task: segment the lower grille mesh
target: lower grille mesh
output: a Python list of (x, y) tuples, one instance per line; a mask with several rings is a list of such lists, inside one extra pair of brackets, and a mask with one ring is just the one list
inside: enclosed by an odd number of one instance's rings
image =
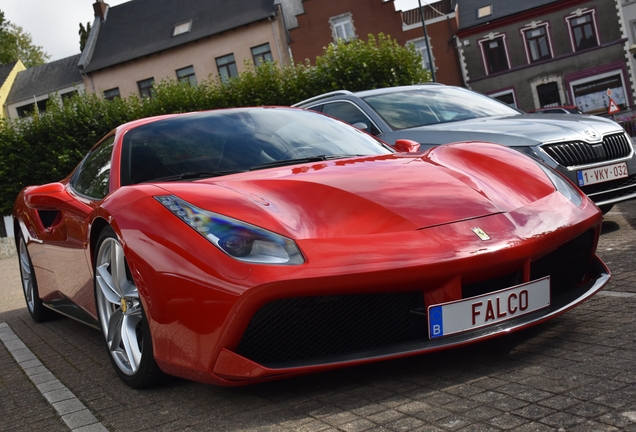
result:
[(531, 280), (535, 280), (547, 276), (551, 276), (551, 292), (553, 296), (561, 294), (577, 286), (583, 279), (592, 255), (594, 238), (594, 234), (593, 230), (589, 230), (545, 256), (535, 261), (531, 265)]
[[(409, 292), (405, 293), (394, 293), (305, 297), (276, 300), (265, 305), (254, 315), (240, 342), (236, 352), (240, 355), (262, 364), (278, 363), (341, 354), (382, 347), (408, 340), (418, 335), (426, 339), (425, 315), (423, 309), (423, 296), (421, 292)], [(425, 327), (417, 329), (419, 320)]]
[(462, 284), (462, 298), (464, 299), (486, 294), (518, 285), (522, 283), (522, 270), (518, 270), (513, 273), (470, 284)]

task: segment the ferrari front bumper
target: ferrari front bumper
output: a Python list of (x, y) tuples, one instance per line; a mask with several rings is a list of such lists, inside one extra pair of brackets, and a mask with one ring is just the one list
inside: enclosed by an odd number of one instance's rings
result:
[(519, 330), (541, 323), (561, 314), (590, 298), (604, 287), (610, 279), (610, 273), (608, 269), (598, 257), (594, 257), (588, 268), (588, 276), (586, 282), (560, 295), (553, 295), (549, 307), (535, 312), (492, 325), (442, 338), (434, 339), (422, 338), (379, 348), (353, 352), (345, 354), (316, 357), (310, 359), (268, 364), (258, 363), (227, 349), (222, 349), (214, 366), (213, 373), (223, 379), (238, 382), (245, 381), (256, 382), (275, 378), (305, 374), (313, 372), (383, 360), (415, 355), (451, 348), (487, 339)]

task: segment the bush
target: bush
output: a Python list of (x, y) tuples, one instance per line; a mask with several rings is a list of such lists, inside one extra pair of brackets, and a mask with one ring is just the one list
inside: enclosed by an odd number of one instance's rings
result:
[(390, 37), (380, 34), (377, 38), (370, 34), (368, 41), (356, 40), (348, 42), (341, 41), (326, 48), (324, 54), (316, 59), (316, 66), (312, 67), (308, 62), (282, 66), (272, 63), (265, 63), (256, 68), (250, 65), (239, 76), (224, 83), (217, 79), (204, 80), (196, 86), (172, 80), (155, 84), (152, 100), (135, 96), (107, 101), (94, 94), (88, 93), (77, 94), (63, 104), (59, 98), (49, 98), (45, 115), (37, 115), (11, 123), (6, 120), (0, 124), (0, 214), (10, 214), (17, 193), (27, 185), (42, 184), (60, 180), (69, 174), (90, 147), (112, 129), (123, 123), (148, 116), (229, 107), (275, 105), (286, 106), (325, 92), (341, 89), (353, 91), (419, 83), (430, 81), (430, 73), (423, 69), (420, 54), (411, 46), (402, 48)]
[(405, 47), (400, 47), (396, 41), (380, 33), (377, 39), (371, 34), (368, 41), (354, 40), (350, 42), (340, 41), (327, 47), (324, 54), (316, 59), (316, 79), (323, 84), (323, 91), (345, 89), (352, 91), (356, 91), (420, 83), (430, 81), (430, 73), (422, 68), (422, 61), (419, 54), (412, 45)]

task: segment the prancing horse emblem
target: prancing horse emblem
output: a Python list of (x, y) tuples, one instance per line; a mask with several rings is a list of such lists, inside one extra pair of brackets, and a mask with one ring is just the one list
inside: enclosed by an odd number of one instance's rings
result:
[(475, 227), (470, 229), (483, 241), (490, 240), (491, 238), (487, 233), (480, 228), (479, 227)]

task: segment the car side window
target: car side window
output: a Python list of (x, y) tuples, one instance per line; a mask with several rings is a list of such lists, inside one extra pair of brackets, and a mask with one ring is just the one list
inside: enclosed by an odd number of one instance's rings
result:
[(380, 134), (377, 128), (364, 112), (360, 110), (357, 106), (349, 102), (333, 102), (331, 103), (327, 103), (322, 106), (322, 112), (337, 118), (366, 131), (374, 135)]
[(104, 198), (109, 192), (111, 159), (115, 138), (114, 134), (102, 143), (88, 154), (83, 161), (71, 180), (71, 185), (76, 192), (80, 194), (91, 198), (100, 199)]

